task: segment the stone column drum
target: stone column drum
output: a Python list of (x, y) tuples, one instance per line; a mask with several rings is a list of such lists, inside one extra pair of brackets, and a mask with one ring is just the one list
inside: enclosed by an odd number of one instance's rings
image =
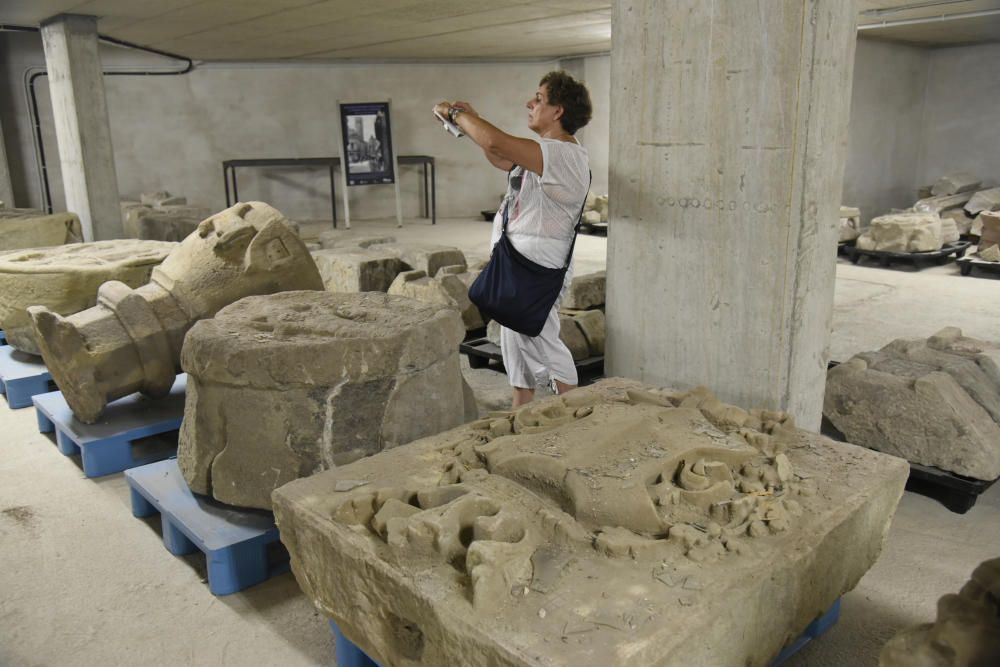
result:
[(230, 504), (270, 509), (272, 490), (289, 482), (462, 424), (469, 406), (475, 419), (475, 402), (469, 399), (460, 369), (458, 347), (466, 330), (454, 308), (381, 293), (288, 292), (278, 295), (248, 297), (223, 309), (212, 319), (197, 323), (185, 340), (181, 361), (189, 379), (178, 456), (180, 467), (192, 490)]
[(152, 269), (163, 261), (178, 244), (155, 241), (115, 240), (22, 250), (0, 255), (0, 328), (6, 332), (8, 343), (20, 351), (36, 355), (41, 354), (28, 312), (30, 306), (42, 306), (59, 315), (70, 315), (96, 305), (99, 285), (113, 279), (132, 287), (143, 285), (149, 280)]
[(152, 273), (150, 283), (134, 290), (121, 282), (107, 282), (98, 289), (97, 306), (65, 318), (45, 307), (29, 308), (45, 363), (77, 418), (86, 423), (96, 422), (108, 402), (139, 390), (150, 397), (161, 397), (169, 391), (179, 367), (180, 352), (185, 333), (200, 319), (211, 317), (222, 308), (245, 296), (290, 290), (323, 289), (322, 280), (307, 250), (279, 211), (261, 202), (239, 203), (203, 221), (196, 232), (187, 237)]

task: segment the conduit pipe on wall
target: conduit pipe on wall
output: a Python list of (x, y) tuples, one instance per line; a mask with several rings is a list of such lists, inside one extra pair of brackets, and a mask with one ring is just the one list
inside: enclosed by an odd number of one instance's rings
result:
[[(39, 176), (45, 212), (53, 213), (52, 199), (36, 92), (35, 83), (38, 78), (48, 75), (46, 68), (30, 67), (24, 73), (25, 88), (29, 114), (32, 125)], [(185, 62), (185, 67), (178, 70), (158, 70), (114, 68), (102, 71), (105, 76), (174, 76), (189, 73), (196, 67), (193, 60), (188, 57), (133, 43), (104, 35), (96, 35), (100, 41), (117, 46), (140, 51)], [(38, 27), (0, 24), (0, 32), (41, 32)]]

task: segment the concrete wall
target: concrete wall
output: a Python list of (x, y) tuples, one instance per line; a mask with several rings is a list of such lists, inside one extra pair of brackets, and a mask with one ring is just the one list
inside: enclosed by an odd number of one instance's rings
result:
[[(393, 99), (393, 138), (397, 154), (428, 154), (437, 157), (438, 216), (474, 217), (481, 209), (495, 208), (505, 186), (504, 175), (489, 165), (468, 139), (455, 140), (436, 124), (429, 110), (435, 102), (451, 97), (470, 101), (484, 116), (506, 131), (529, 137), (524, 106), (542, 76), (555, 62), (509, 64), (409, 65), (211, 64), (182, 76), (142, 77), (109, 76), (105, 78), (119, 188), (123, 197), (162, 188), (188, 197), (190, 202), (220, 208), (225, 205), (221, 161), (230, 158), (337, 156), (339, 114), (335, 102)], [(6, 137), (17, 203), (21, 206), (41, 206), (42, 200), (23, 82), (25, 69), (45, 65), (39, 37), (32, 34), (0, 34), (0, 116)], [(240, 174), (240, 198), (267, 200), (291, 217), (303, 219), (329, 217), (329, 187), (326, 172), (283, 169), (265, 172), (248, 170)], [(392, 217), (395, 211), (391, 186), (359, 186), (350, 189), (352, 219)], [(37, 87), (47, 161), (55, 208), (64, 206), (47, 82), (43, 77)], [(404, 218), (421, 215), (422, 183), (418, 167), (401, 167)], [(106, 68), (136, 65), (171, 68), (174, 62), (135, 54), (115, 47), (101, 50)]]
[(918, 182), (918, 168), (929, 55), (929, 50), (891, 43), (859, 38), (856, 50), (848, 140), (848, 155), (844, 178), (842, 204), (859, 207), (864, 222), (893, 208), (907, 208), (915, 201)]
[(931, 50), (929, 58), (924, 115), (922, 151), (917, 180), (922, 184), (929, 184), (949, 171), (968, 171), (985, 180), (1000, 181), (1000, 50), (1000, 44), (982, 45)]

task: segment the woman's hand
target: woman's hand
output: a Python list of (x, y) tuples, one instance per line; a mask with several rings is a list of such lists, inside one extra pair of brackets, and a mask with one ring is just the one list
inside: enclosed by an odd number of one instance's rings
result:
[(442, 101), (434, 106), (433, 112), (447, 119), (449, 110), (454, 105), (450, 102), (446, 101)]
[(451, 105), (456, 108), (462, 109), (463, 112), (468, 113), (477, 117), (479, 116), (478, 112), (468, 102), (460, 101), (456, 101)]

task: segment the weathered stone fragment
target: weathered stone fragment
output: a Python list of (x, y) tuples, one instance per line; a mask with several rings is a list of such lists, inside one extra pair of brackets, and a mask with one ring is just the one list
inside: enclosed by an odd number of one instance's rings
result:
[(879, 554), (909, 469), (904, 461), (795, 429), (787, 415), (724, 405), (705, 390), (676, 395), (626, 380), (606, 380), (346, 465), (278, 488), (273, 497), (277, 521), (302, 590), (365, 652), (382, 665), (579, 666), (768, 665), (784, 645), (859, 580)]
[(937, 196), (918, 200), (912, 207), (912, 211), (934, 213), (940, 214), (946, 211), (961, 208), (971, 199), (972, 192), (957, 193), (959, 194)]
[(316, 250), (311, 253), (321, 274), (326, 291), (335, 292), (364, 292), (371, 291), (386, 292), (402, 269), (402, 262), (392, 253), (369, 250), (359, 247), (346, 247)]
[(597, 309), (582, 311), (562, 311), (571, 317), (585, 338), (589, 349), (589, 356), (604, 355), (606, 331), (605, 315), (603, 311)]
[(186, 205), (187, 201), (186, 197), (180, 196), (175, 196), (166, 191), (158, 191), (150, 193), (142, 193), (140, 196), (140, 203), (147, 206), (157, 207), (182, 205)]
[(424, 271), (428, 277), (435, 277), (440, 269), (447, 266), (456, 266), (467, 267), (467, 261), (462, 251), (454, 247), (425, 244), (378, 243), (367, 246), (373, 250), (390, 252), (401, 260), (404, 270), (415, 270)]
[(901, 253), (910, 252), (922, 252), (940, 249), (943, 245), (942, 236), (941, 219), (936, 213), (920, 212), (905, 212), (879, 216), (873, 219), (869, 228), (857, 238), (857, 245), (859, 249)]
[(5, 251), (56, 246), (81, 242), (83, 238), (80, 221), (75, 213), (62, 213), (48, 214), (31, 209), (5, 209), (0, 209), (0, 251)]
[(960, 235), (969, 233), (973, 222), (973, 218), (969, 217), (964, 209), (952, 209), (941, 213), (942, 222), (950, 218), (955, 224), (957, 230)]
[(1000, 262), (1000, 246), (996, 245), (992, 245), (977, 252), (976, 257), (985, 261), (994, 262)]
[(388, 290), (389, 294), (403, 296), (422, 302), (449, 306), (460, 313), (464, 324), (467, 330), (479, 329), (485, 326), (481, 314), (468, 297), (468, 287), (457, 274), (465, 270), (465, 266), (456, 266), (438, 272), (437, 277), (431, 278), (422, 270), (406, 271), (398, 275)]
[(851, 442), (902, 457), (916, 463), (979, 479), (990, 480), (1000, 477), (1000, 345), (961, 336), (961, 330), (948, 327), (926, 340), (897, 339), (879, 351), (860, 354), (828, 371), (823, 413)]
[(30, 306), (43, 306), (60, 315), (68, 316), (96, 305), (99, 285), (114, 279), (135, 288), (146, 283), (154, 267), (161, 263), (177, 244), (153, 241), (113, 240), (22, 250), (0, 256), (0, 329), (4, 329), (9, 344), (21, 351), (36, 355), (41, 354), (28, 311)]
[(941, 216), (942, 244), (945, 245), (956, 242), (960, 239), (960, 235), (958, 227), (955, 221), (952, 217)]
[(980, 214), (981, 223), (979, 244), (980, 251), (996, 245), (1000, 245), (1000, 212), (991, 212), (985, 211)]
[(983, 211), (991, 211), (1000, 210), (1000, 187), (994, 187), (976, 192), (965, 205), (964, 210), (973, 217)]
[(172, 205), (155, 208), (141, 206), (129, 208), (125, 216), (125, 235), (131, 238), (171, 241), (181, 241), (195, 231), (202, 220), (210, 216), (210, 210), (204, 207)]
[(861, 219), (860, 210), (855, 207), (841, 206), (839, 216), (839, 242), (854, 241), (861, 233)]
[(184, 341), (181, 363), (189, 378), (185, 416), (179, 440), (178, 463), (191, 488), (228, 504), (269, 509), (272, 489), (287, 482), (455, 427), (476, 416), (475, 402), (466, 406), (458, 353), (464, 330), (454, 310), (378, 293), (351, 294), (308, 291), (244, 298), (194, 326)]
[(952, 195), (969, 191), (973, 191), (980, 186), (981, 181), (971, 174), (964, 172), (957, 172), (959, 173), (950, 174), (943, 176), (934, 183), (931, 190), (932, 195), (936, 196), (943, 195)]
[(373, 235), (359, 235), (355, 230), (341, 229), (323, 231), (319, 236), (319, 241), (324, 249), (342, 248), (365, 249), (377, 244), (388, 244), (395, 243), (397, 237), (385, 235), (381, 236)]
[(105, 282), (98, 291), (97, 306), (65, 318), (45, 307), (29, 307), (43, 359), (77, 418), (86, 423), (97, 421), (108, 401), (139, 391), (153, 398), (167, 394), (175, 379), (184, 335), (200, 319), (211, 317), (223, 307), (245, 296), (303, 289), (322, 289), (322, 280), (307, 250), (280, 212), (261, 202), (239, 203), (203, 221), (195, 232), (178, 245), (161, 265), (152, 271), (149, 283), (134, 290), (119, 281)]
[(574, 276), (567, 291), (560, 305), (564, 308), (582, 310), (603, 306), (606, 299), (606, 271), (599, 271), (593, 273)]
[(1000, 664), (1000, 558), (983, 562), (973, 572), (971, 578), (957, 594), (948, 594), (939, 599), (937, 606), (937, 617), (934, 623), (920, 625), (900, 632), (887, 643), (880, 654), (879, 667), (983, 667)]
[(567, 347), (575, 361), (579, 361), (587, 358), (590, 353), (588, 342), (572, 316), (560, 313), (560, 338)]

